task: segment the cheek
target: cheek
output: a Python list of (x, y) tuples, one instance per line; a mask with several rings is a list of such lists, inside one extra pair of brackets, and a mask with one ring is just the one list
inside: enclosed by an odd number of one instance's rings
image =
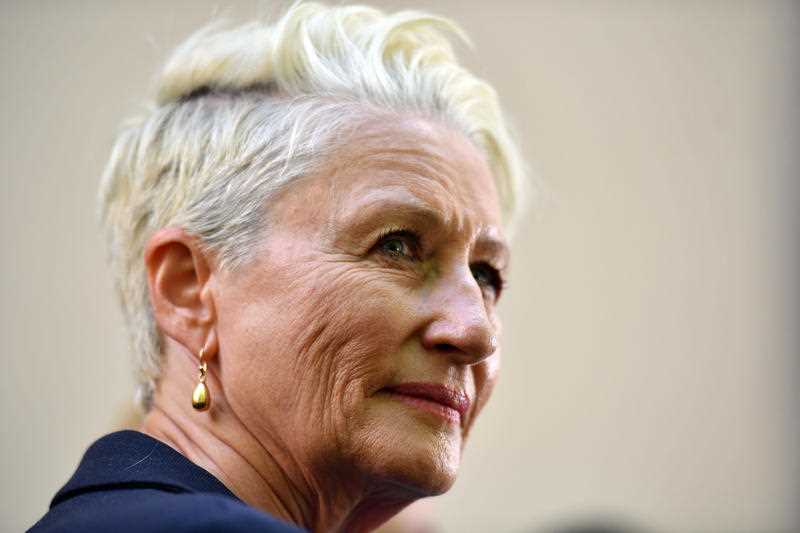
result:
[(302, 382), (298, 389), (298, 401), (327, 426), (337, 430), (338, 434), (344, 434), (348, 428), (342, 427), (355, 420), (350, 417), (357, 408), (360, 401), (382, 387), (392, 368), (388, 367), (392, 355), (403, 340), (404, 335), (402, 306), (376, 283), (370, 283), (367, 277), (355, 272), (348, 272), (327, 278), (327, 284), (318, 287), (313, 297), (308, 299), (300, 317), (301, 323), (294, 327), (295, 340), (291, 370)]
[[(499, 376), (501, 365), (501, 350), (499, 346), (494, 354), (478, 365), (473, 366), (472, 370), (475, 388), (476, 407), (470, 424), (474, 423), (474, 419), (487, 403), (490, 397)], [(502, 324), (494, 309), (488, 310), (487, 311), (494, 329), (495, 336), (500, 339), (502, 331)]]
[[(303, 272), (283, 270), (283, 275), (272, 276), (269, 283), (252, 285), (229, 296), (230, 304), (219, 314), (228, 313), (231, 319), (219, 318), (225, 333), (220, 335), (221, 351), (227, 348), (235, 360), (236, 371), (231, 373), (230, 382), (238, 388), (232, 392), (231, 405), (254, 423), (264, 426), (267, 434), (282, 433), (282, 428), (291, 427), (292, 434), (280, 436), (287, 441), (296, 440), (295, 446), (319, 446), (324, 443), (342, 450), (350, 446), (341, 440), (355, 434), (364, 420), (359, 414), (364, 399), (386, 384), (392, 373), (393, 356), (411, 331), (411, 308), (404, 303), (407, 298), (396, 286), (383, 283), (351, 264), (323, 263)], [(306, 450), (312, 455), (320, 450)]]
[(499, 351), (481, 363), (472, 367), (473, 380), (475, 385), (475, 403), (474, 408), (470, 417), (469, 424), (465, 429), (465, 436), (473, 426), (478, 415), (485, 406), (489, 399), (496, 383), (499, 375), (501, 357)]

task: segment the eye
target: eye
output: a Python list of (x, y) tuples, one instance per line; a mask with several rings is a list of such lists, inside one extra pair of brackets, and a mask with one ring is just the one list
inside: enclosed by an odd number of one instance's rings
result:
[(404, 259), (417, 260), (421, 255), (420, 251), (421, 247), (420, 238), (416, 233), (410, 230), (390, 230), (378, 239), (377, 249), (381, 252), (391, 257)]
[(498, 299), (505, 285), (504, 281), (498, 269), (485, 262), (481, 262), (471, 265), (471, 271), (477, 283), (482, 289), (491, 291), (495, 300)]

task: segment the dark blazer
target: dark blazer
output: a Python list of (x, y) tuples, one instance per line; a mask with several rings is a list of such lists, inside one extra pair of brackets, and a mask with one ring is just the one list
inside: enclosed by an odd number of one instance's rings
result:
[(298, 533), (304, 531), (245, 504), (212, 475), (166, 444), (137, 431), (120, 431), (101, 438), (87, 450), (74, 475), (52, 500), (49, 511), (28, 531), (35, 532), (94, 532), (129, 533), (155, 532), (194, 533), (227, 531), (244, 532)]

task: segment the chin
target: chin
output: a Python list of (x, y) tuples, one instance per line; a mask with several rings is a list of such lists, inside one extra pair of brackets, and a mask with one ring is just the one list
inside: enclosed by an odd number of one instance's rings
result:
[(359, 433), (357, 449), (361, 450), (355, 459), (359, 464), (360, 470), (377, 480), (403, 488), (419, 497), (439, 495), (450, 489), (456, 479), (461, 457), (461, 427), (430, 419), (426, 414), (402, 412), (397, 414), (397, 409), (379, 409)]

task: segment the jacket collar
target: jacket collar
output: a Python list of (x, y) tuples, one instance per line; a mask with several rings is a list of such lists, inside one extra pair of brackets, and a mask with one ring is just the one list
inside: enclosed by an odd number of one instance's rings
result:
[(171, 492), (182, 492), (195, 493), (206, 492), (215, 493), (237, 499), (234, 494), (210, 473), (189, 460), (179, 452), (162, 442), (138, 431), (125, 430), (109, 434), (94, 442), (85, 453), (75, 473), (67, 483), (54, 497), (50, 504), (51, 508), (65, 500), (82, 493), (112, 488), (139, 487), (159, 488)]

